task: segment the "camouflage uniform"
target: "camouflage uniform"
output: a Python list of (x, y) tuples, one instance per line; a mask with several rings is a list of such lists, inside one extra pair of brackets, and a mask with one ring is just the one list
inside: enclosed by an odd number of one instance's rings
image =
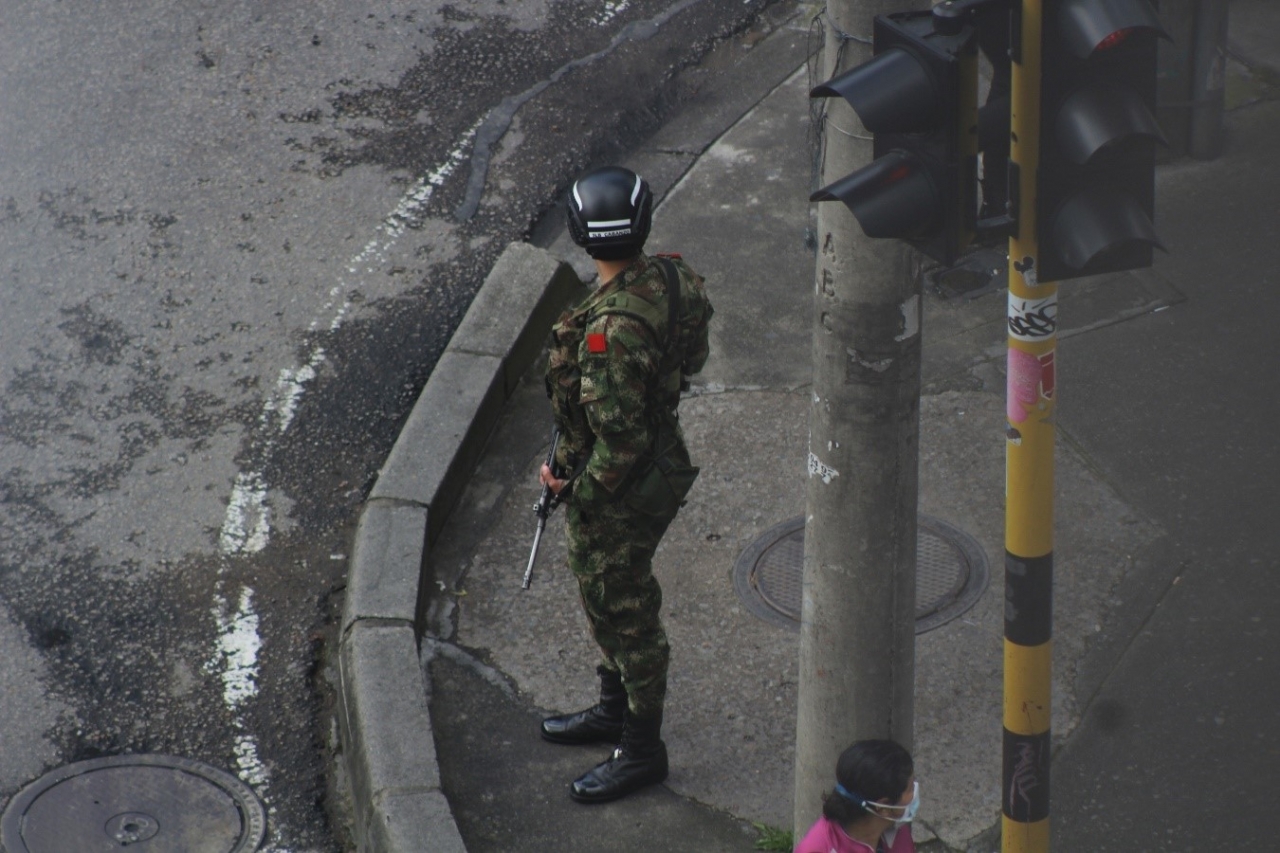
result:
[(607, 669), (621, 674), (631, 714), (647, 717), (662, 710), (670, 648), (659, 617), (662, 591), (652, 572), (652, 556), (698, 472), (690, 462), (676, 415), (683, 376), (699, 372), (708, 356), (708, 322), (712, 313), (701, 278), (679, 259), (673, 261), (680, 279), (679, 314), (674, 330), (669, 330), (667, 286), (661, 263), (642, 254), (628, 267), (563, 316), (554, 327), (546, 384), (563, 438), (556, 458), (561, 471), (576, 473), (566, 511), (570, 567), (578, 581), (582, 604)]

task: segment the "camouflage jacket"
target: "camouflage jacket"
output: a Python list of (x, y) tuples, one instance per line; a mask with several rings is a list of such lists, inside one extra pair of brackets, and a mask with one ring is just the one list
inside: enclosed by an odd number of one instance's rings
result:
[[(575, 500), (586, 503), (611, 500), (629, 483), (634, 468), (652, 456), (660, 424), (673, 423), (683, 377), (700, 372), (708, 355), (708, 324), (713, 312), (701, 278), (678, 258), (673, 260), (680, 279), (679, 312), (675, 330), (667, 330), (669, 309), (666, 279), (659, 261), (642, 254), (635, 262), (589, 295), (580, 305), (562, 315), (553, 328), (546, 382), (562, 438), (557, 460), (561, 471), (581, 472), (574, 486)], [(676, 439), (684, 445), (676, 424)]]

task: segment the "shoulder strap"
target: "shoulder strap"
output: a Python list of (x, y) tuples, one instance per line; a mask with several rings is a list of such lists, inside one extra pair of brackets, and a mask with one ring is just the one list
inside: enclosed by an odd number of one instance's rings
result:
[(660, 327), (661, 317), (655, 305), (642, 297), (626, 292), (612, 294), (588, 310), (589, 319), (608, 314), (618, 314), (630, 316), (646, 324), (661, 344), (665, 354), (669, 351), (675, 334), (679, 316), (681, 296), (680, 276), (673, 262), (667, 257), (660, 256), (656, 258), (662, 267), (667, 288), (667, 299), (668, 305), (666, 335), (662, 336)]
[(667, 344), (669, 348), (671, 338), (675, 331), (680, 309), (681, 289), (679, 275), (672, 260), (667, 257), (659, 256), (657, 259), (662, 266), (664, 271), (667, 285), (668, 308)]
[(628, 316), (640, 321), (650, 329), (657, 341), (662, 342), (661, 327), (662, 318), (656, 306), (640, 296), (629, 293), (615, 293), (591, 308), (588, 317), (588, 322), (604, 315), (621, 315)]

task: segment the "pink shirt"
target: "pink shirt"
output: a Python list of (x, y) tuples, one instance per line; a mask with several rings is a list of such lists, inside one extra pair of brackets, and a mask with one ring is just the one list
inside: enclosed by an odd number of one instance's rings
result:
[[(831, 822), (824, 816), (819, 818), (795, 848), (793, 853), (878, 853), (875, 849), (849, 837), (838, 824)], [(892, 829), (882, 837), (884, 853), (916, 853), (909, 824), (897, 828), (896, 832)]]

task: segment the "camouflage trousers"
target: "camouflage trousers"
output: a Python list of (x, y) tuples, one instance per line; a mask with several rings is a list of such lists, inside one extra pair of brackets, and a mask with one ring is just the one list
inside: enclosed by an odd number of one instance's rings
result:
[(621, 501), (582, 509), (571, 501), (567, 508), (567, 537), (569, 566), (578, 581), (581, 600), (593, 636), (602, 653), (605, 668), (620, 673), (628, 698), (629, 712), (646, 718), (662, 711), (665, 697), (670, 649), (659, 615), (663, 593), (652, 571), (652, 557), (674, 514), (660, 519), (634, 511)]

